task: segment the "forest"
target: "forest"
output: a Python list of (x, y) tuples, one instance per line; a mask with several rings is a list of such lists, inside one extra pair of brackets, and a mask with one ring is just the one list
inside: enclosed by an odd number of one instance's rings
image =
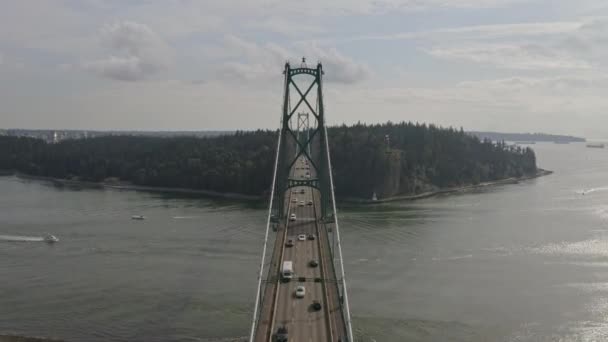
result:
[[(218, 136), (196, 137), (107, 136), (85, 139), (72, 139), (53, 144), (37, 139), (6, 136), (0, 136), (0, 170), (11, 170), (30, 175), (85, 181), (102, 182), (111, 179), (138, 185), (196, 189), (257, 195), (267, 194), (271, 185), (277, 135), (276, 131), (259, 130), (255, 131), (239, 131)], [(483, 140), (456, 129), (416, 123), (404, 122), (372, 125), (335, 126), (328, 129), (331, 155), (337, 196), (368, 198), (375, 192), (383, 197), (406, 194), (414, 194), (435, 189), (473, 184), (513, 177), (532, 175), (537, 172), (535, 154), (531, 149)]]

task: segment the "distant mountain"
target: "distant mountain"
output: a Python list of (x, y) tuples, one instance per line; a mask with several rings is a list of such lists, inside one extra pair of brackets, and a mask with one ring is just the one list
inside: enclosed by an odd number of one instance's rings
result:
[(475, 136), (482, 140), (487, 139), (494, 141), (514, 141), (537, 142), (553, 142), (558, 143), (581, 142), (586, 142), (586, 139), (578, 137), (561, 135), (556, 135), (541, 133), (509, 133), (487, 132), (470, 131), (468, 134)]

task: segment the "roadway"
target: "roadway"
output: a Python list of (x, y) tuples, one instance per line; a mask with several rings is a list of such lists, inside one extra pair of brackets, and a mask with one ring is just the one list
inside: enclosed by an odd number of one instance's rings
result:
[[(317, 190), (305, 187), (297, 187), (289, 190), (289, 194), (285, 198), (289, 217), (292, 213), (296, 215), (296, 221), (288, 221), (279, 227), (273, 253), (268, 280), (266, 286), (255, 341), (266, 342), (273, 341), (272, 335), (281, 327), (287, 327), (289, 334), (289, 341), (307, 342), (336, 341), (345, 341), (345, 329), (338, 299), (339, 298), (330, 254), (328, 237), (325, 225), (319, 222), (320, 210), (319, 194)], [(292, 261), (295, 275), (290, 282), (281, 282), (278, 273), (284, 261)], [(293, 177), (304, 179), (306, 172), (311, 172), (303, 162), (298, 160), (292, 171)], [(304, 298), (295, 298), (295, 289), (302, 284), (306, 290)], [(311, 306), (315, 300), (322, 304), (322, 310), (314, 311)], [(308, 265), (312, 259), (320, 264), (315, 268)], [(286, 246), (286, 240), (293, 239), (294, 246), (290, 247)], [(297, 238), (301, 234), (305, 234), (308, 239), (301, 241)], [(308, 235), (315, 235), (315, 240), (309, 240)]]

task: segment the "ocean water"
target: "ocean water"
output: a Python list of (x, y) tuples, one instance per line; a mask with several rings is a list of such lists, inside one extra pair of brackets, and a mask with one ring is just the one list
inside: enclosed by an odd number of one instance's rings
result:
[[(600, 341), (608, 339), (608, 150), (585, 148), (584, 144), (535, 144), (539, 166), (556, 172), (552, 175), (511, 185), (504, 185), (416, 201), (365, 206), (339, 205), (345, 266), (354, 328), (357, 341)], [(265, 225), (265, 203), (248, 203), (142, 192), (63, 187), (39, 181), (27, 181), (12, 177), (0, 178), (0, 333), (60, 338), (69, 341), (242, 341), (248, 333), (256, 285), (256, 276)], [(39, 240), (48, 232), (62, 240), (52, 246)], [(130, 220), (132, 215), (146, 215), (143, 221)]]

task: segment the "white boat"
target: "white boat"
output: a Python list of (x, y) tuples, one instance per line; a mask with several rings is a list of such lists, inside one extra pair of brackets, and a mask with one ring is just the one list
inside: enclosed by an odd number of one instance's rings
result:
[(44, 241), (48, 243), (54, 243), (59, 241), (59, 239), (53, 235), (49, 234), (48, 234), (44, 237)]
[(131, 218), (131, 219), (136, 220), (143, 220), (146, 218), (142, 215), (133, 215)]

